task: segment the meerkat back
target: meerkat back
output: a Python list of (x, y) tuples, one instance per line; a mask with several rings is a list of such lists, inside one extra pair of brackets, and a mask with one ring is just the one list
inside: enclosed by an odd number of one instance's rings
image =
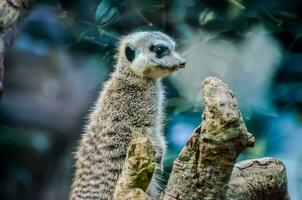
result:
[[(180, 68), (184, 66), (185, 62), (175, 50), (175, 43), (170, 37), (160, 32), (138, 32), (124, 37), (121, 41), (119, 45), (115, 70), (108, 82), (107, 81), (91, 114), (76, 155), (75, 174), (71, 188), (70, 199), (73, 200), (86, 199), (109, 200), (113, 199), (113, 193), (124, 163), (128, 146), (132, 139), (139, 136), (144, 136), (150, 139), (156, 151), (157, 166), (161, 166), (162, 162), (162, 158), (165, 151), (165, 140), (161, 132), (163, 118), (162, 97), (163, 93), (161, 87), (160, 78), (168, 75)], [(156, 178), (155, 174), (151, 181), (149, 191), (150, 196), (154, 199), (158, 196)]]

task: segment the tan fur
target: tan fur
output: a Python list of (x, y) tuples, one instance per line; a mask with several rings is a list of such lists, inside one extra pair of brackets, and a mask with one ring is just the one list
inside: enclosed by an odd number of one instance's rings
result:
[[(128, 145), (133, 138), (140, 136), (145, 136), (149, 137), (156, 151), (156, 155), (158, 163), (158, 168), (162, 163), (162, 158), (166, 149), (165, 140), (162, 134), (162, 124), (164, 119), (163, 108), (164, 97), (162, 88), (160, 78), (167, 75), (176, 70), (178, 65), (184, 61), (174, 50), (175, 46), (174, 42), (167, 36), (159, 32), (138, 32), (123, 38), (119, 46), (118, 58), (115, 71), (111, 76), (110, 80), (106, 82), (93, 111), (90, 115), (88, 124), (80, 142), (80, 146), (76, 154), (76, 168), (75, 175), (71, 190), (70, 199), (75, 200), (83, 199), (88, 200), (92, 199), (97, 200), (111, 200), (113, 195), (115, 186), (124, 163), (125, 158)], [(157, 42), (162, 42), (170, 45), (171, 51), (171, 55), (165, 57), (157, 60), (149, 49), (150, 45)], [(124, 54), (125, 46), (131, 45), (136, 51), (136, 58), (131, 62), (128, 61)], [(157, 189), (156, 174), (155, 174), (149, 186), (148, 191), (154, 199), (158, 194)], [(157, 68), (157, 64), (167, 68)]]

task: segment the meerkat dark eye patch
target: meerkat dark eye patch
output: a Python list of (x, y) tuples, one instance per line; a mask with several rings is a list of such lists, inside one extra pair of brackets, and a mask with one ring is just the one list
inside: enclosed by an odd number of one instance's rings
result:
[(157, 58), (161, 58), (169, 54), (170, 52), (168, 48), (169, 47), (167, 47), (163, 45), (151, 45), (150, 50), (151, 51), (155, 53)]
[(132, 62), (135, 57), (135, 51), (128, 46), (127, 46), (125, 50), (125, 54), (128, 61), (131, 62)]

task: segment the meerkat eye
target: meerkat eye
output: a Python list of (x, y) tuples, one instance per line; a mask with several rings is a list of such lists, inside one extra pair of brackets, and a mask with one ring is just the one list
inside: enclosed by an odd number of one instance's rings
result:
[(161, 45), (153, 45), (150, 47), (150, 51), (154, 52), (155, 53), (157, 58), (162, 58), (164, 56), (168, 55), (170, 52), (168, 48), (168, 47)]
[(132, 62), (135, 57), (135, 51), (128, 46), (127, 46), (125, 50), (125, 54), (127, 59), (128, 59), (129, 62)]

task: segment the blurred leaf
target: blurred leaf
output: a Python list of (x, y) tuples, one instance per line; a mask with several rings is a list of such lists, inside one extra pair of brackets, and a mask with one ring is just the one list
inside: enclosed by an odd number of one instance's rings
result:
[(118, 9), (115, 7), (111, 7), (110, 1), (106, 0), (102, 0), (104, 1), (101, 1), (96, 10), (95, 18), (97, 22), (99, 22), (101, 24), (105, 24), (111, 22), (109, 21), (113, 21), (117, 13)]
[(204, 10), (204, 11), (200, 13), (199, 19), (199, 23), (202, 25), (204, 25), (213, 20), (215, 15), (213, 10), (207, 9)]
[(271, 14), (277, 18), (281, 18), (285, 20), (284, 21), (288, 22), (297, 23), (301, 23), (301, 20), (297, 14), (287, 11), (274, 11), (270, 12), (273, 13)]
[(96, 10), (96, 16), (95, 14), (96, 21), (99, 21), (105, 14), (106, 16), (106, 14), (110, 8), (110, 5), (107, 0), (102, 0), (104, 1), (101, 1)]
[(245, 8), (245, 6), (241, 4), (243, 3), (239, 2), (242, 0), (229, 0), (230, 3), (234, 6), (242, 10), (246, 9)]
[(226, 10), (226, 15), (225, 15), (227, 19), (231, 19), (231, 20), (233, 19), (242, 20), (242, 13), (244, 12), (245, 8), (241, 3), (241, 0), (229, 0), (230, 5)]
[(117, 10), (118, 12), (117, 8), (113, 7), (115, 8), (111, 8), (108, 12), (102, 19), (101, 21), (100, 19), (100, 23), (103, 24), (107, 23), (111, 21), (112, 22), (115, 18), (117, 14)]

